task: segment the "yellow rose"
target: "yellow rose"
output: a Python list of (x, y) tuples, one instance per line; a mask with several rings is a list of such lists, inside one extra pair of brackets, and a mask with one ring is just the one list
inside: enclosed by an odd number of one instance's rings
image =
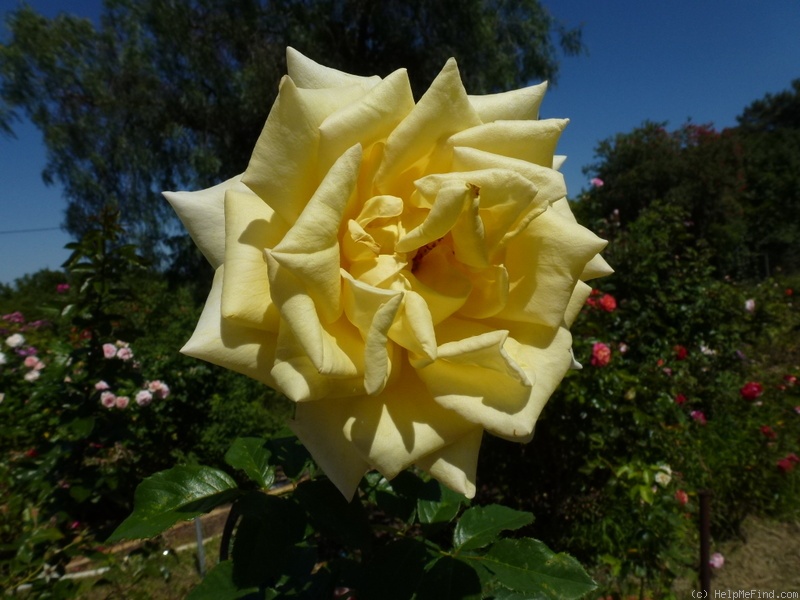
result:
[(453, 489), (473, 497), (478, 452), (484, 430), (508, 440), (529, 441), (541, 409), (568, 369), (574, 365), (569, 329), (589, 293), (585, 280), (611, 272), (598, 253), (606, 243), (574, 221), (554, 151), (567, 119), (537, 120), (545, 84), (500, 94), (473, 97), (465, 93), (455, 61), (450, 59), (421, 100), (415, 104), (405, 69), (385, 77), (359, 77), (321, 66), (290, 48), (287, 52), (288, 70), (245, 173), (208, 190), (165, 194), (217, 273), (205, 309), (183, 353), (244, 373), (282, 392), (297, 404), (290, 425), (343, 495), (350, 499), (364, 473), (375, 468), (389, 479), (414, 464)]

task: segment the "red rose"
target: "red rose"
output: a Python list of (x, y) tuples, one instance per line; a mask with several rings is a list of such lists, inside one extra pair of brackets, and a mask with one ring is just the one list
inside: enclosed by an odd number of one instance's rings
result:
[(674, 399), (675, 403), (679, 405), (683, 405), (687, 400), (686, 396), (682, 394), (677, 394)]
[(599, 299), (598, 304), (601, 309), (607, 312), (613, 312), (617, 307), (617, 303), (614, 297), (609, 294), (605, 294)]
[(678, 489), (675, 493), (674, 497), (678, 501), (681, 506), (685, 506), (688, 502), (689, 498), (687, 493), (682, 489)]
[(747, 400), (755, 400), (763, 394), (763, 387), (760, 383), (756, 382), (747, 382), (740, 390), (741, 396)]
[(782, 472), (787, 473), (792, 471), (798, 461), (798, 457), (793, 453), (777, 461), (777, 466)]
[(766, 437), (771, 440), (777, 439), (777, 434), (769, 425), (764, 425), (760, 427), (761, 433)]
[(793, 375), (785, 375), (783, 378), (785, 382), (789, 385), (795, 385), (797, 382), (797, 377)]
[(680, 345), (676, 345), (673, 349), (675, 353), (677, 360), (682, 360), (686, 359), (688, 354), (688, 350), (684, 346)]

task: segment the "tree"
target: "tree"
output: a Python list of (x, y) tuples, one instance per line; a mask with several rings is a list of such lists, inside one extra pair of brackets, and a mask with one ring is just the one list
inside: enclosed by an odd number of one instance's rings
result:
[(718, 276), (730, 275), (742, 278), (758, 278), (771, 275), (778, 269), (789, 272), (800, 271), (800, 222), (793, 216), (800, 212), (800, 80), (794, 80), (790, 89), (777, 94), (769, 94), (749, 105), (738, 118), (739, 126), (716, 132), (710, 125), (687, 124), (669, 133), (664, 124), (646, 123), (630, 132), (602, 141), (596, 148), (596, 163), (585, 168), (585, 172), (597, 175), (606, 184), (584, 195), (577, 211), (602, 234), (613, 237), (620, 228), (626, 229), (642, 217), (655, 204), (680, 207), (692, 232), (687, 244), (708, 246)]
[(482, 93), (518, 87), (538, 78), (556, 79), (558, 67), (555, 39), (567, 55), (582, 51), (580, 30), (566, 30), (535, 0), (379, 0), (106, 0), (99, 28), (87, 20), (63, 15), (50, 20), (23, 6), (8, 17), (10, 39), (0, 47), (0, 124), (7, 129), (14, 114), (24, 113), (41, 129), (49, 153), (44, 180), (63, 184), (67, 201), (65, 228), (76, 237), (84, 232), (89, 216), (110, 205), (120, 209), (122, 225), (149, 256), (164, 252), (164, 239), (180, 233), (179, 225), (159, 193), (163, 189), (206, 187), (243, 171), (285, 69), (285, 46), (291, 45), (323, 63), (351, 72), (385, 75), (399, 67), (407, 67), (416, 93), (424, 90), (450, 55), (457, 56), (469, 92)]

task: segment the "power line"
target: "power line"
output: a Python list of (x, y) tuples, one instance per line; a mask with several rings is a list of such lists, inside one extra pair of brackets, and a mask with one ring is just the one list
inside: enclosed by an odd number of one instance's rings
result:
[(42, 228), (28, 229), (12, 230), (0, 231), (0, 235), (7, 234), (23, 233), (40, 232), (60, 230), (62, 229), (59, 227), (52, 227), (48, 228)]

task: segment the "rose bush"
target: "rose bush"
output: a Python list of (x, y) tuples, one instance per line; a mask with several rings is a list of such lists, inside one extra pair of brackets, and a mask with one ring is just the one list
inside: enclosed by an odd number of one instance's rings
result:
[(464, 90), (455, 61), (450, 59), (419, 102), (415, 103), (404, 69), (385, 77), (360, 77), (323, 67), (291, 49), (287, 51), (288, 70), (245, 173), (205, 191), (164, 193), (217, 273), (203, 313), (183, 353), (253, 376), (297, 403), (291, 427), (346, 498), (351, 497), (363, 475), (373, 467), (389, 478), (415, 464), (452, 489), (473, 496), (477, 455), (484, 430), (508, 440), (529, 441), (543, 405), (574, 362), (569, 329), (590, 293), (586, 280), (611, 272), (599, 253), (606, 243), (577, 223), (570, 209), (555, 147), (567, 119), (537, 119), (545, 84), (489, 96), (470, 96)]

